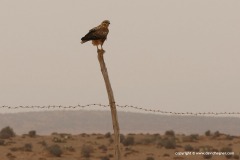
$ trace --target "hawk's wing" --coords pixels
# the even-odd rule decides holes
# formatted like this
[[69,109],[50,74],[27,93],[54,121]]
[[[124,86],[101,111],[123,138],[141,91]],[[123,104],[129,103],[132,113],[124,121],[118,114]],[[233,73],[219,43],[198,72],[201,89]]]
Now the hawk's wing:
[[108,33],[108,29],[103,28],[100,26],[102,25],[98,26],[94,28],[93,28],[90,30],[89,31],[85,36],[80,39],[83,41],[95,40],[106,39]]
[[93,28],[88,31],[91,32],[99,30],[101,27],[101,25],[98,26]]

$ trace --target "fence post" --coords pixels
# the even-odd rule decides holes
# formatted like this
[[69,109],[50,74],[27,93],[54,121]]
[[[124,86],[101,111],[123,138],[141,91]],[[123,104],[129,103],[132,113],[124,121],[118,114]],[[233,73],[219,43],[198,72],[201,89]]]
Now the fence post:
[[102,50],[98,50],[98,59],[100,64],[101,70],[105,83],[106,88],[108,95],[109,103],[111,111],[112,119],[113,128],[114,132],[114,136],[115,152],[115,160],[120,160],[121,158],[120,143],[120,139],[119,126],[117,113],[116,106],[113,93],[110,82],[107,70],[104,60],[104,55],[103,57],[104,51]]

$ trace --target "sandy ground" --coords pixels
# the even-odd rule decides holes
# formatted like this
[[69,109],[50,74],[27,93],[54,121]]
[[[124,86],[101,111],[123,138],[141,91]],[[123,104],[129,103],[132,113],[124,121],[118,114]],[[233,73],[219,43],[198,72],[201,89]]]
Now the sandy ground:
[[[75,135],[54,133],[54,134],[47,136],[36,135],[35,137],[31,137],[28,135],[19,135],[9,139],[4,139],[4,144],[0,145],[0,160],[85,160],[83,159],[92,160],[110,160],[114,159],[114,147],[113,136],[108,134],[83,134]],[[215,152],[215,154],[220,152],[222,148],[226,147],[230,148],[235,155],[231,159],[239,159],[240,147],[240,137],[221,134],[217,136],[211,135],[212,136],[198,135],[170,135],[148,134],[130,134],[121,136],[123,141],[121,145],[122,156],[124,160],[199,160],[204,159],[203,155],[196,155],[207,152],[211,153]],[[62,152],[60,158],[52,154],[49,149],[54,144],[58,144]],[[227,158],[223,155],[215,155],[210,158],[213,160],[226,160]],[[187,145],[190,146],[187,150]],[[192,155],[185,155],[190,154]]]

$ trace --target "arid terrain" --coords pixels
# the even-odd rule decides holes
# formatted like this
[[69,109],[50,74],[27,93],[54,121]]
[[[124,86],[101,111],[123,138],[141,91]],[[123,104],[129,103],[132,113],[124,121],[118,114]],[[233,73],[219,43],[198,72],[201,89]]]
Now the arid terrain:
[[[74,135],[63,133],[53,133],[50,135],[38,135],[34,130],[22,135],[15,135],[13,130],[11,127],[7,127],[1,130],[0,135],[0,160],[85,160],[83,159],[92,160],[114,160],[114,146],[113,135],[109,133],[103,134],[85,134],[85,133]],[[240,136],[233,136],[221,133],[217,131],[206,131],[204,135],[192,134],[186,135],[182,134],[178,134],[170,130],[162,134],[133,134],[121,135],[121,145],[122,155],[124,160],[181,160],[199,160],[203,159],[222,160],[228,159],[223,155],[204,156],[202,155],[180,155],[178,154],[195,153],[204,153],[209,152],[214,153],[227,152],[234,153],[234,155],[227,157],[233,159],[239,159],[240,145]]]
[[[21,135],[31,130],[35,130],[40,135],[49,135],[54,132],[65,133],[77,134],[82,133],[100,133],[104,134],[112,131],[112,122],[111,115],[110,111],[100,111],[94,110],[90,111],[86,110],[79,110],[69,111],[47,111],[15,113],[10,113],[0,114],[0,128],[7,126],[11,126],[17,134]],[[239,126],[240,122],[240,117],[225,117],[217,116],[213,117],[207,116],[190,116],[168,115],[144,113],[125,112],[119,111],[118,116],[121,133],[125,134],[132,133],[155,133],[164,134],[168,130],[173,130],[179,134],[191,134],[195,133],[202,134],[207,130],[218,131],[222,133],[239,136],[240,130]]]

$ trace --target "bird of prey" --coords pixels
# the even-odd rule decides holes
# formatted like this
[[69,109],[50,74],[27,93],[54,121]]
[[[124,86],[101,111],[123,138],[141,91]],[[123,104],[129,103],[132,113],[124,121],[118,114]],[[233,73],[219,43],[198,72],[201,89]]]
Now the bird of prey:
[[[103,44],[104,42],[107,38],[107,36],[109,32],[108,27],[110,23],[110,21],[108,20],[104,20],[99,26],[95,27],[90,30],[89,31],[85,36],[81,38],[82,41],[81,42],[82,44],[88,41],[92,40],[92,44],[95,46],[97,46],[97,50],[100,51],[100,50],[104,52],[103,48],[102,47]],[[99,45],[101,46],[101,49],[98,48],[98,44]]]

